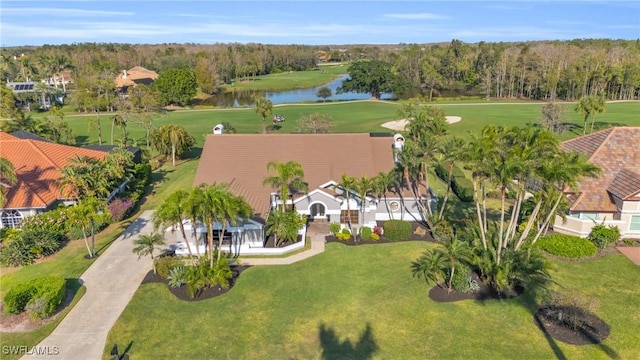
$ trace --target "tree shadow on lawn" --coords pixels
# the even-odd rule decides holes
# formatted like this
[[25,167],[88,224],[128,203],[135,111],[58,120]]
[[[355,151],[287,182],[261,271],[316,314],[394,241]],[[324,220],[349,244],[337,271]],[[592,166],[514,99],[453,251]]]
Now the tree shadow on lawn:
[[327,327],[323,322],[319,327],[319,338],[322,349],[322,359],[328,360],[331,359],[372,359],[374,354],[380,350],[376,342],[373,333],[373,329],[368,322],[364,331],[360,336],[356,343],[352,343],[350,339],[346,339],[341,341],[333,327]]

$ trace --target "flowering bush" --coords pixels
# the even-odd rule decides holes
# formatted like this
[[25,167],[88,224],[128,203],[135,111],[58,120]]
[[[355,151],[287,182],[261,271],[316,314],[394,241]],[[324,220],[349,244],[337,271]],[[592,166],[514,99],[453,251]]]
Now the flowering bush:
[[117,222],[122,220],[126,215],[129,210],[133,207],[133,201],[127,199],[115,198],[110,204],[109,202],[108,208],[111,214],[111,218],[113,222]]
[[21,228],[23,232],[38,231],[57,234],[61,235],[65,234],[68,230],[67,214],[66,209],[63,207],[48,212],[24,218],[21,223]]
[[344,228],[341,232],[335,234],[335,235],[338,239],[343,241],[347,241],[351,239],[351,233],[348,229]]
[[373,233],[377,235],[378,235],[378,240],[379,238],[383,233],[383,228],[379,226],[375,226],[373,229]]
[[380,239],[380,235],[376,234],[377,233],[373,233],[370,235],[370,239],[373,241],[378,241]]

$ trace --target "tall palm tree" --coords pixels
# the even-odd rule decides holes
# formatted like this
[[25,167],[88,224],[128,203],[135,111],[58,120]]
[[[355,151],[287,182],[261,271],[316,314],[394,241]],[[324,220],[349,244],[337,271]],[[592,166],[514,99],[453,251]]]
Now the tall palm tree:
[[454,166],[456,161],[460,160],[464,146],[464,140],[454,136],[453,138],[449,138],[442,143],[438,152],[440,153],[442,162],[446,165],[448,169],[447,188],[443,199],[438,218],[439,221],[443,219],[444,213],[450,192],[451,192],[451,188]]
[[[216,213],[226,204],[231,206],[235,205],[229,201],[228,185],[215,183],[210,185],[206,184],[202,184],[192,190],[191,196],[191,200],[194,210],[205,223],[207,226],[208,251],[210,263],[211,268],[214,262],[213,249],[213,228],[216,221],[223,216]],[[221,238],[220,243],[221,246]]]
[[221,224],[221,229],[219,234],[218,245],[217,260],[220,260],[222,249],[223,237],[227,227],[227,222],[231,225],[236,225],[239,218],[245,219],[252,215],[252,210],[248,203],[241,196],[236,196],[225,189],[226,191],[217,193],[217,196],[213,200],[214,214],[215,220]]
[[61,83],[63,87],[63,92],[66,93],[66,86],[63,72],[66,70],[70,70],[74,68],[70,60],[64,55],[57,55],[53,57],[50,65],[53,72],[55,86],[57,87],[56,75],[60,75],[61,79]]
[[114,128],[116,127],[120,127],[122,131],[122,144],[126,144],[126,133],[127,119],[123,116],[121,114],[117,114],[119,115],[115,115],[112,119],[111,128],[111,145],[115,144],[114,143]]
[[385,205],[388,213],[390,217],[390,219],[394,220],[393,213],[389,207],[386,194],[390,187],[398,182],[398,171],[392,170],[386,173],[380,172],[374,179],[373,190],[378,198],[384,198]]
[[255,112],[261,116],[262,120],[262,131],[265,135],[267,131],[266,120],[267,116],[272,112],[273,107],[273,103],[269,100],[264,97],[257,97],[255,100],[255,106],[256,104]]
[[343,190],[343,195],[345,198],[347,205],[347,223],[349,228],[352,232],[351,216],[350,201],[351,192],[353,191],[355,180],[356,179],[345,174],[343,174],[340,182],[336,185]]
[[76,156],[68,160],[70,164],[60,169],[61,176],[58,181],[60,185],[61,191],[63,196],[80,200],[92,196],[103,197],[109,194],[110,190],[109,185],[109,180],[102,162],[97,159],[85,156]]
[[580,98],[576,105],[575,111],[583,115],[583,135],[586,134],[586,128],[589,117],[592,117],[591,132],[593,132],[593,127],[596,113],[601,113],[605,111],[605,106],[604,99],[600,97],[592,96],[585,96]]
[[135,247],[131,250],[135,253],[140,257],[150,255],[153,263],[153,268],[154,274],[156,271],[155,262],[153,262],[154,256],[153,254],[156,246],[163,245],[165,244],[165,239],[163,235],[158,233],[154,232],[155,233],[142,235],[133,241]]
[[[374,184],[374,179],[370,178],[366,175],[364,175],[360,178],[355,180],[353,184],[353,189],[357,193],[360,200],[360,212],[359,210],[360,216],[359,223],[360,229],[364,222],[364,216],[366,204],[366,197],[369,192],[373,190]],[[357,239],[357,236],[354,237]]]
[[14,165],[11,161],[3,157],[0,157],[0,208],[4,206],[7,200],[5,194],[5,188],[11,187],[17,183],[17,177]]
[[[187,201],[190,194],[184,190],[177,190],[169,195],[154,212],[152,219],[156,231],[159,227],[166,227],[171,226],[174,232],[177,226],[187,246],[187,248],[190,258],[194,261],[190,243],[187,237],[184,226],[184,221],[187,220]],[[195,222],[191,225],[195,227]]]
[[[95,224],[107,220],[110,216],[106,203],[93,197],[87,197],[84,201],[76,203],[76,205],[69,207],[67,213],[68,218],[72,225],[78,226],[81,231],[90,257],[95,257],[95,249],[94,228]],[[89,245],[88,238],[88,231],[91,230],[92,240],[91,246]]]
[[276,175],[266,176],[263,181],[263,185],[268,185],[274,188],[278,188],[282,202],[282,211],[286,210],[290,192],[307,191],[309,186],[304,181],[304,171],[301,165],[293,160],[285,163],[276,161],[270,161],[267,165],[267,170],[275,171]]

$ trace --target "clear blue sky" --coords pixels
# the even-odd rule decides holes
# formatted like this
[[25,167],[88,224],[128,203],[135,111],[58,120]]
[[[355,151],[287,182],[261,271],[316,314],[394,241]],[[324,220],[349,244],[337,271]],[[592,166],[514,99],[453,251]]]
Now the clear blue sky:
[[350,44],[385,44],[446,42],[457,39],[467,42],[527,41],[532,40],[562,40],[583,38],[640,39],[640,0],[628,1],[427,1],[217,1],[211,0],[189,1],[52,1],[0,0],[0,46],[84,43],[85,42],[143,43],[147,44],[168,43],[199,43],[204,44],[237,42],[242,43],[331,45]]

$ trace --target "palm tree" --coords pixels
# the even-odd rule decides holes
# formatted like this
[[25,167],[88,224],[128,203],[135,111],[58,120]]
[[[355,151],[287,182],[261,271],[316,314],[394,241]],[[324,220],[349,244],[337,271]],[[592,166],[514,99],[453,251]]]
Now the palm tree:
[[134,253],[138,254],[139,258],[143,256],[150,255],[153,263],[153,269],[154,273],[156,272],[154,259],[153,253],[156,246],[163,245],[165,244],[165,240],[163,235],[155,232],[151,234],[140,235],[137,239],[132,242],[136,245],[132,250]]
[[173,166],[176,167],[176,157],[179,156],[187,150],[191,148],[195,145],[195,138],[191,135],[188,132],[184,127],[173,124],[169,124],[154,130],[152,134],[153,141],[152,142],[153,147],[162,154],[166,156],[171,156]]
[[[70,207],[67,213],[68,218],[71,224],[79,227],[81,231],[90,257],[95,257],[95,249],[94,228],[95,224],[107,220],[110,216],[106,203],[100,201],[93,197],[87,197],[84,201],[76,203],[76,205]],[[91,230],[92,240],[91,246],[89,246],[88,237],[88,231]]]
[[212,267],[214,262],[213,249],[213,228],[216,221],[220,216],[216,213],[228,199],[228,184],[217,184],[215,183],[211,185],[202,184],[192,190],[191,198],[193,209],[204,222],[207,226],[207,231],[208,251],[210,263],[210,267]]
[[[187,201],[190,194],[184,190],[177,190],[169,195],[154,212],[152,219],[156,230],[161,227],[166,227],[171,226],[173,233],[175,230],[177,225],[186,244],[189,255],[193,262],[193,255],[189,241],[187,238],[184,226],[184,221],[187,220]],[[191,225],[195,227],[195,222]]]
[[437,284],[445,280],[448,266],[447,260],[441,251],[435,251],[431,249],[427,249],[416,261],[412,262],[411,268],[414,277],[424,277],[427,284],[432,282]]
[[447,188],[443,199],[438,218],[438,221],[442,220],[451,189],[452,179],[455,162],[460,159],[464,148],[464,140],[455,136],[452,138],[448,139],[441,144],[439,151],[441,155],[441,161],[447,165],[448,169]]
[[62,74],[65,70],[69,70],[74,68],[70,60],[64,55],[57,55],[52,58],[50,64],[52,72],[53,70],[54,80],[55,85],[57,89],[56,75],[60,75],[63,88],[63,92],[66,93],[66,85],[64,79],[64,75]]
[[264,97],[257,97],[255,100],[256,107],[255,112],[262,117],[262,131],[265,135],[267,131],[266,121],[267,115],[271,114],[273,107],[273,103],[269,100]]
[[217,193],[217,196],[213,198],[213,207],[215,220],[221,224],[221,229],[219,235],[217,258],[218,262],[220,259],[224,233],[225,233],[227,224],[236,225],[238,218],[245,219],[252,215],[252,210],[248,203],[242,197],[234,195],[225,189],[226,191]]
[[282,206],[283,212],[287,207],[287,202],[291,192],[307,191],[308,186],[304,181],[304,171],[301,165],[293,160],[286,163],[275,161],[270,161],[267,165],[267,170],[275,170],[276,175],[268,176],[264,178],[263,185],[268,185],[274,188],[278,188],[282,202]]
[[603,97],[587,96],[584,97],[580,98],[576,105],[575,111],[581,113],[583,116],[583,135],[586,134],[587,121],[590,116],[592,117],[591,132],[593,132],[593,127],[596,113],[601,113],[605,111],[605,105]]
[[[361,219],[359,222],[360,227],[362,227],[364,220],[364,216],[366,204],[366,194],[373,190],[374,184],[374,179],[367,176],[368,175],[364,175],[360,178],[355,180],[353,184],[353,189],[357,193],[360,200],[360,209]],[[357,239],[357,236],[354,238]]]
[[446,242],[444,248],[438,248],[434,251],[441,252],[446,261],[448,265],[449,278],[448,281],[448,288],[450,292],[452,289],[452,283],[455,272],[456,265],[460,263],[469,263],[471,259],[472,253],[470,248],[466,243],[461,241],[454,237],[454,238]]
[[388,213],[390,217],[390,219],[394,220],[393,213],[389,207],[386,194],[390,187],[398,182],[398,174],[396,170],[392,170],[386,173],[380,172],[374,179],[373,190],[378,198],[384,198],[385,205]]
[[126,131],[127,119],[123,116],[121,114],[117,114],[119,115],[115,115],[112,119],[111,128],[111,145],[115,144],[114,143],[114,128],[116,127],[120,127],[122,131],[122,144],[126,144]]
[[17,177],[14,165],[11,162],[11,161],[3,157],[0,157],[0,208],[4,206],[7,200],[5,194],[5,188],[11,187],[17,183]]
[[59,179],[60,188],[63,196],[80,200],[90,196],[96,196],[100,197],[108,195],[110,191],[109,186],[109,181],[103,163],[97,159],[85,156],[76,156],[73,158],[69,159],[70,164],[60,169],[61,176]]
[[347,205],[347,223],[350,230],[353,234],[351,222],[350,197],[351,192],[354,186],[355,178],[349,176],[345,174],[343,174],[340,182],[336,185],[341,188],[342,188],[343,192],[343,197],[344,195]]

